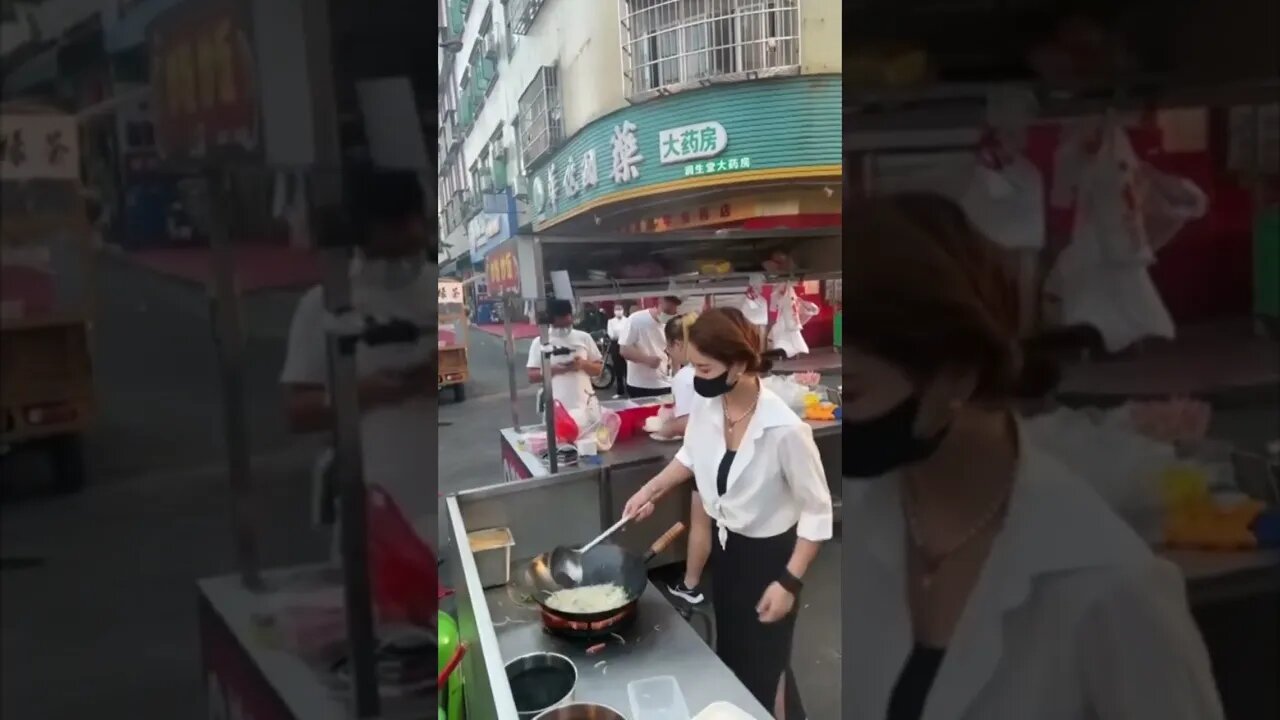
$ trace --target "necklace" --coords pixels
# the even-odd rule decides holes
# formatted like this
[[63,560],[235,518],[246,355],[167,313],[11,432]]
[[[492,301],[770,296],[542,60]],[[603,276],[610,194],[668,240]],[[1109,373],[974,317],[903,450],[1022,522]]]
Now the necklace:
[[937,572],[944,562],[975,539],[980,533],[996,521],[1007,507],[1014,483],[1010,482],[991,505],[970,528],[948,547],[940,551],[931,551],[924,542],[914,500],[908,491],[905,497],[905,505],[908,530],[913,547],[923,566],[920,582],[922,590],[930,591]]
[[753,413],[757,406],[759,399],[758,391],[750,406],[736,419],[730,418],[727,400],[722,400],[722,408],[728,432],[732,433],[736,426]]

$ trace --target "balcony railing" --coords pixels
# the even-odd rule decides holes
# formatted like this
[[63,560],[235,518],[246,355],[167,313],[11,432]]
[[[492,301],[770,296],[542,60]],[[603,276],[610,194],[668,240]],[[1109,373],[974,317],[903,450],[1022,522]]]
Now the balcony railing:
[[800,64],[799,0],[619,0],[622,32],[625,92],[630,99],[637,100],[708,84],[798,73]]

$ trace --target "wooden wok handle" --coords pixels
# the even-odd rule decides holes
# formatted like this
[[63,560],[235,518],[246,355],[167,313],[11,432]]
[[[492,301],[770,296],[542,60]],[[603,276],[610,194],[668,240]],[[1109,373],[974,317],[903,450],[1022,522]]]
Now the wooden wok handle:
[[686,524],[683,522],[677,522],[651,545],[644,558],[646,562],[662,552],[681,535],[686,531]]

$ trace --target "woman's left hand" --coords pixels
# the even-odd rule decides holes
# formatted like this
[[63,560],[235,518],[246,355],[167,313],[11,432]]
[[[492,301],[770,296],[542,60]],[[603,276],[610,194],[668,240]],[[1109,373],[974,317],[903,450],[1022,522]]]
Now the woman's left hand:
[[774,623],[784,618],[793,610],[796,599],[794,595],[783,587],[780,583],[774,582],[768,586],[756,608],[761,623]]

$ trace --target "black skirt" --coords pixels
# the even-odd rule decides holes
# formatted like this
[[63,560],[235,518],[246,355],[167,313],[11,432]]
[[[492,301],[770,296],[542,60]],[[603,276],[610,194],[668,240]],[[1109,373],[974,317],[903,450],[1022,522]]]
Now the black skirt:
[[799,597],[791,614],[775,623],[760,623],[756,608],[766,588],[781,576],[795,548],[797,535],[794,528],[782,534],[767,538],[750,538],[730,532],[723,549],[717,536],[713,534],[711,566],[714,573],[711,591],[716,627],[716,653],[759,702],[770,712],[774,710],[779,678],[785,677],[786,720],[805,720],[805,715],[790,666],[794,628],[800,604]]

